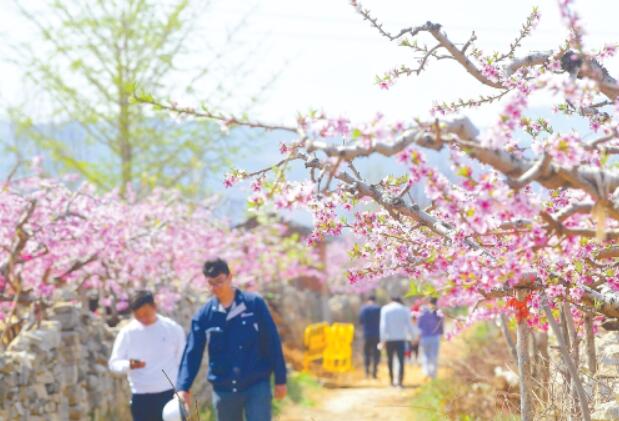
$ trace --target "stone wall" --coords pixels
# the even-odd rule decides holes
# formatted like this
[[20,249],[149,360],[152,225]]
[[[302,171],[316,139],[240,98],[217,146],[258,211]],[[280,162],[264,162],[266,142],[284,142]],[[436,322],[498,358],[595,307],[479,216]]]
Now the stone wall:
[[619,332],[608,332],[601,335],[596,338],[597,358],[598,369],[595,378],[596,382],[594,405],[595,410],[592,415],[592,421],[602,421],[619,420]]
[[[130,420],[129,403],[130,392],[126,378],[114,376],[107,368],[107,362],[117,333],[120,327],[110,328],[98,317],[74,303],[58,303],[50,310],[49,319],[35,329],[21,332],[4,353],[0,353],[0,421],[49,421],[72,420],[121,421]],[[183,300],[178,307],[178,313],[172,316],[187,330],[191,316],[198,305],[198,298]],[[204,379],[204,367],[194,385],[194,397],[203,397],[201,404],[209,403],[208,383]]]
[[21,332],[4,354],[0,354],[0,419],[9,421],[16,420],[40,421],[47,420],[84,420],[93,414],[97,420],[122,420],[129,419],[127,400],[129,393],[126,381],[112,377],[107,370],[107,363],[115,333],[96,317],[69,303],[60,303],[51,309],[51,320],[45,321],[35,330]]
[[[108,370],[107,363],[117,333],[126,321],[113,328],[108,327],[103,320],[73,301],[55,304],[49,311],[48,319],[35,329],[21,332],[4,353],[0,353],[0,420],[80,420],[91,419],[101,421],[115,420],[122,421],[130,419],[128,404],[130,393],[125,376],[116,377]],[[303,331],[308,324],[323,320],[325,301],[320,292],[296,288],[290,285],[281,285],[264,293],[274,311],[282,336],[288,344],[298,348],[303,347]],[[330,297],[327,304],[336,321],[355,321],[360,299],[353,295],[349,296]],[[176,321],[187,331],[193,314],[208,298],[194,294],[186,294],[169,316]],[[208,362],[206,357],[192,390],[202,407],[210,403],[210,388],[205,379],[205,370]]]
[[279,287],[271,286],[265,295],[273,312],[275,320],[279,327],[282,338],[288,346],[299,349],[303,349],[303,337],[305,327],[309,324],[318,322],[323,320],[323,313],[322,298],[320,292],[309,290],[296,288],[290,285],[280,285]]
[[[581,341],[579,351],[579,366],[583,387],[588,398],[592,421],[619,421],[619,332],[600,330],[595,337],[597,369],[595,375],[591,376],[588,366],[586,351],[584,341]],[[569,409],[573,407],[576,398],[571,394],[572,390],[565,376],[568,371],[562,359],[558,349],[558,345],[555,337],[550,336],[550,356],[551,360],[550,373],[550,392],[549,402],[539,419],[544,420],[550,419],[557,420],[570,419]]]

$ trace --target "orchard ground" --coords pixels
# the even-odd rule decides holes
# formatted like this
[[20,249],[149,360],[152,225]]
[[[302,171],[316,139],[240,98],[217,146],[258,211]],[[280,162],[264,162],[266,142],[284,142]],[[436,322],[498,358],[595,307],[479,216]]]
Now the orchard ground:
[[501,403],[496,397],[502,393],[496,384],[488,385],[491,392],[483,399],[479,399],[476,383],[465,373],[461,371],[463,365],[473,373],[484,374],[495,366],[510,364],[506,354],[496,350],[505,347],[494,330],[486,325],[478,325],[463,335],[442,343],[441,356],[441,366],[437,380],[431,381],[424,376],[418,364],[406,364],[405,388],[401,389],[390,387],[384,355],[381,361],[378,380],[366,380],[359,366],[353,373],[322,381],[312,380],[305,374],[301,382],[304,386],[301,393],[286,402],[276,419],[280,421],[302,421],[341,420],[369,421],[378,419],[412,421],[429,421],[460,418],[504,420],[517,419],[517,402],[505,400]]

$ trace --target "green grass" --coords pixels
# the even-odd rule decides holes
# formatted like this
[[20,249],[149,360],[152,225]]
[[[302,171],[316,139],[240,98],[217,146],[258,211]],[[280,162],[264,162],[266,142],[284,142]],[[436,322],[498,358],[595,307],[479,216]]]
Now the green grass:
[[[483,421],[479,418],[469,414],[461,414],[455,419],[447,413],[448,404],[457,400],[462,393],[462,388],[467,386],[459,382],[457,378],[439,378],[423,385],[414,396],[411,405],[414,412],[416,421],[441,421],[451,419],[458,421]],[[487,345],[491,341],[496,340],[496,328],[488,323],[479,323],[463,334],[462,339],[464,343],[465,349],[463,358],[476,352],[481,348]],[[521,419],[516,416],[502,414],[493,418],[492,421],[513,421]]]
[[449,381],[442,379],[437,379],[423,385],[413,398],[412,403],[412,407],[417,421],[442,421],[448,419],[444,409],[446,403],[456,395],[456,389]]
[[309,374],[300,372],[293,372],[288,376],[287,387],[288,395],[283,401],[273,401],[273,415],[279,415],[284,407],[291,404],[307,407],[312,407],[316,404],[308,395],[308,391],[319,388],[320,384],[317,379]]
[[[452,418],[445,412],[445,408],[446,404],[457,398],[458,394],[461,393],[461,388],[456,384],[448,379],[436,379],[422,386],[413,399],[411,405],[414,412],[416,421],[444,421]],[[520,417],[513,415],[497,415],[492,421],[518,421]],[[486,421],[477,417],[465,414],[461,414],[453,421]]]

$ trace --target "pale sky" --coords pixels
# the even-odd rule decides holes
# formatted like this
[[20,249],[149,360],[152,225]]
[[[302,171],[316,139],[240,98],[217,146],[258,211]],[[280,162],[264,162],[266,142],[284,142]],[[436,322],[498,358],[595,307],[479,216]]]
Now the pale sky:
[[[215,0],[200,21],[211,44],[225,49],[225,33],[238,25],[241,18],[246,15],[247,19],[235,41],[254,47],[256,52],[246,59],[251,72],[244,76],[244,85],[233,92],[239,100],[250,93],[246,88],[260,86],[279,69],[283,71],[253,111],[254,116],[273,122],[292,122],[297,111],[319,108],[335,115],[345,115],[357,119],[366,119],[380,112],[393,119],[408,119],[425,113],[435,100],[466,98],[480,93],[480,85],[462,69],[447,61],[429,63],[427,72],[420,77],[413,76],[401,81],[388,91],[379,89],[374,82],[375,76],[401,64],[416,65],[415,60],[408,49],[390,43],[356,13],[347,0],[258,0]],[[404,27],[420,25],[429,20],[440,23],[454,42],[465,42],[474,28],[478,37],[477,46],[486,51],[505,51],[534,5],[539,5],[542,17],[539,27],[525,43],[520,53],[553,49],[564,40],[566,32],[559,18],[556,0],[502,0],[435,0],[429,1],[407,0],[367,0],[363,3],[392,33]],[[587,32],[586,47],[599,48],[605,43],[619,43],[619,2],[607,0],[579,0],[577,4]],[[14,12],[13,0],[0,0],[0,33],[11,38],[28,39],[29,33]],[[13,102],[21,98],[24,87],[20,83],[19,71],[2,60],[0,64],[0,99]],[[485,125],[497,118],[492,109],[471,113],[475,122]],[[619,63],[615,60],[608,63],[612,74],[619,74]],[[236,111],[234,101],[227,105],[230,111]],[[199,64],[201,55],[196,54],[195,61]],[[225,77],[215,71],[215,78]]]

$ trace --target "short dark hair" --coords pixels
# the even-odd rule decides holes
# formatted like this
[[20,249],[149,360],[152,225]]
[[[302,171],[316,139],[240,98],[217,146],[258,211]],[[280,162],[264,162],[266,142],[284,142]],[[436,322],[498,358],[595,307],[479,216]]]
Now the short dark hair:
[[143,306],[149,304],[154,306],[155,304],[154,297],[151,291],[147,290],[136,290],[132,296],[129,306],[132,311],[136,311]]
[[374,295],[369,295],[367,299],[369,300],[367,301],[376,301],[376,296]]
[[397,302],[401,304],[403,303],[403,301],[401,297],[399,296],[392,296],[391,299],[392,301]]
[[435,297],[431,297],[430,299],[430,303],[434,305],[436,305],[438,301],[439,300]]
[[202,273],[203,271],[204,276],[212,278],[219,276],[221,274],[229,275],[230,271],[228,265],[226,261],[220,258],[217,258],[212,260],[208,260],[204,263]]

